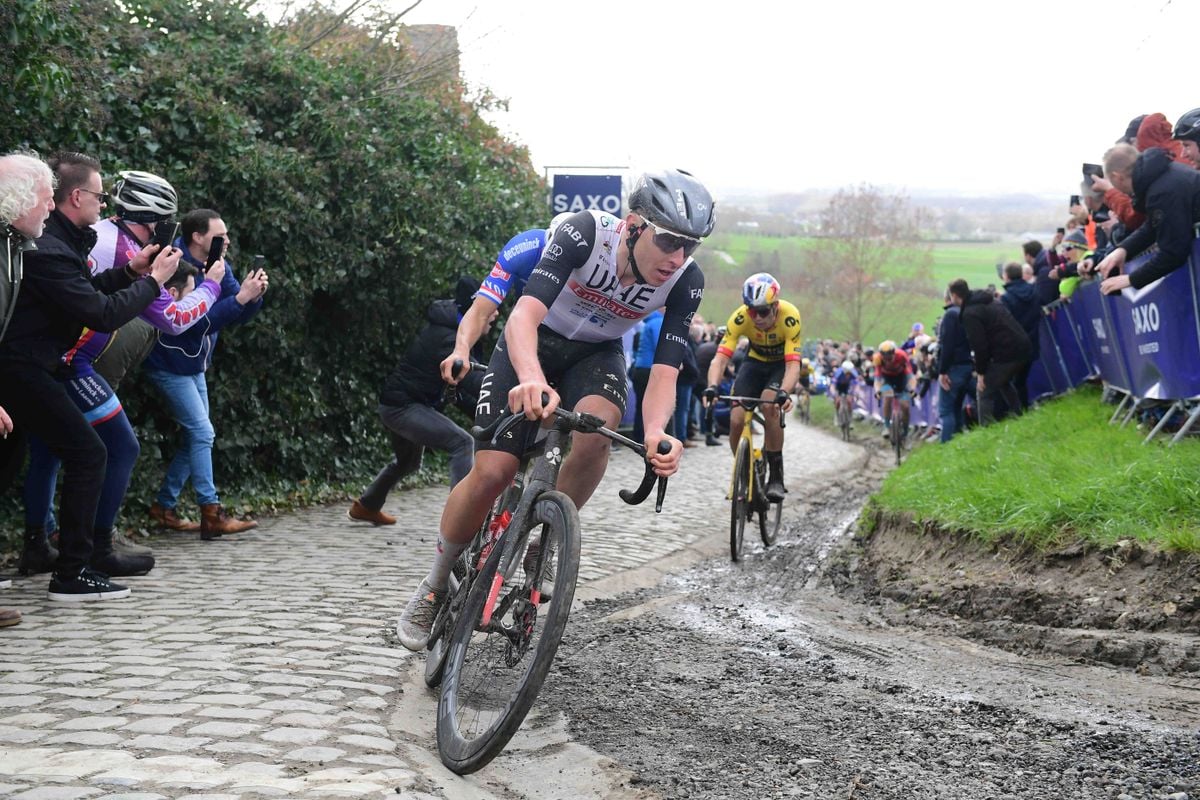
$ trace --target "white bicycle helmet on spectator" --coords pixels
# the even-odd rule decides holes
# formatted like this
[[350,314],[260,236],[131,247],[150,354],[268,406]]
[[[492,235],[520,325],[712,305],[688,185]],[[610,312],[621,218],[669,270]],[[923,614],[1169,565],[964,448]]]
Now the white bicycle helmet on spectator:
[[118,217],[135,223],[148,224],[159,222],[171,218],[176,212],[178,203],[176,190],[165,179],[148,172],[132,170],[119,172],[120,176],[113,189],[112,198]]

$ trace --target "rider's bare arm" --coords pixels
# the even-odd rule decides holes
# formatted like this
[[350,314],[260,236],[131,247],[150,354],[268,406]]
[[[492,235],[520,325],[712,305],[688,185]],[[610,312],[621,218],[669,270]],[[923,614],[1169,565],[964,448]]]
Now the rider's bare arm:
[[483,296],[476,296],[471,306],[460,322],[456,335],[454,350],[441,364],[442,379],[451,383],[457,383],[457,377],[452,375],[452,365],[456,359],[465,364],[469,363],[469,353],[487,328],[489,320],[498,307],[495,303]]

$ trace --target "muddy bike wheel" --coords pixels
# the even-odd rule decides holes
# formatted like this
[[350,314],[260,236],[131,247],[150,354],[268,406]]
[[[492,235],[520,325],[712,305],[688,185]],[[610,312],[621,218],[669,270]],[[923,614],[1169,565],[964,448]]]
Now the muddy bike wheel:
[[468,554],[473,553],[476,548],[469,548],[456,560],[449,578],[447,599],[436,617],[431,630],[426,660],[424,681],[429,688],[437,688],[441,683],[448,647],[449,634],[453,630],[454,622],[464,603],[471,583],[468,579]]
[[904,435],[902,417],[901,412],[894,412],[891,430],[891,442],[896,454],[896,465],[898,466],[902,463],[903,447],[903,439]]
[[751,512],[749,502],[751,475],[751,454],[748,442],[742,440],[738,447],[735,464],[733,487],[731,498],[730,542],[731,561],[737,562],[741,560],[743,551],[745,523]]
[[[519,728],[541,688],[563,634],[575,590],[580,554],[579,514],[570,498],[553,490],[540,495],[530,510],[527,528],[540,537],[542,555],[533,575],[525,574],[521,565],[523,553],[515,553],[511,578],[503,583],[494,599],[493,615],[487,626],[482,625],[482,615],[496,584],[502,547],[496,547],[474,581],[450,639],[437,716],[437,743],[443,765],[458,774],[469,774],[488,764],[504,747]],[[550,601],[535,602],[536,596],[549,587]],[[553,571],[553,588],[540,583]]]
[[766,468],[765,461],[761,459],[755,464],[755,482],[753,494],[757,511],[760,536],[765,547],[769,547],[774,544],[777,539],[782,517],[782,501],[772,502],[768,501],[765,494],[766,476]]

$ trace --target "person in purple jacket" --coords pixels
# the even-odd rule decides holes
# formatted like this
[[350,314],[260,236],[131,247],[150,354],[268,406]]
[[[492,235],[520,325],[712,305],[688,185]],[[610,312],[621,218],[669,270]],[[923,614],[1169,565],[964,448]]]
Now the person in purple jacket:
[[[212,454],[215,432],[211,421],[205,372],[210,364],[218,333],[225,326],[248,322],[262,308],[262,298],[268,287],[266,270],[256,270],[239,283],[228,263],[221,259],[226,268],[222,278],[220,298],[201,321],[181,334],[161,336],[145,363],[146,378],[162,392],[172,415],[184,432],[184,445],[173,457],[150,514],[173,514],[183,487],[190,477],[201,509],[200,537],[206,541],[227,534],[239,533],[258,526],[253,520],[242,521],[229,516],[221,505],[213,477]],[[215,210],[198,208],[182,217],[183,261],[203,270],[214,238],[220,236],[228,244],[227,226]]]

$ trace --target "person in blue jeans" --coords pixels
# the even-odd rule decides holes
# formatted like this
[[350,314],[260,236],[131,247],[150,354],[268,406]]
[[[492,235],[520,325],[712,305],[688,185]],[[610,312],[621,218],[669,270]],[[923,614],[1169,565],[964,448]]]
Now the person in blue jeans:
[[[213,477],[212,454],[215,433],[211,420],[205,372],[210,364],[220,330],[228,325],[248,322],[262,308],[262,298],[268,287],[266,270],[258,270],[239,283],[230,264],[225,260],[226,271],[221,281],[221,295],[205,318],[182,334],[160,337],[144,366],[146,378],[162,392],[173,417],[183,430],[184,444],[171,461],[150,515],[172,513],[185,484],[190,478],[201,509],[201,539],[210,540],[226,534],[239,533],[257,526],[257,522],[239,520],[229,516],[221,505]],[[181,221],[183,259],[203,270],[214,238],[219,236],[228,245],[227,227],[217,212],[210,209],[197,209],[186,214]]]
[[965,428],[964,400],[972,383],[973,367],[971,349],[961,322],[961,309],[950,302],[948,290],[945,299],[946,305],[940,326],[938,338],[939,344],[937,364],[938,378],[941,390],[938,402],[938,412],[941,423],[940,442],[946,443],[958,432]]

